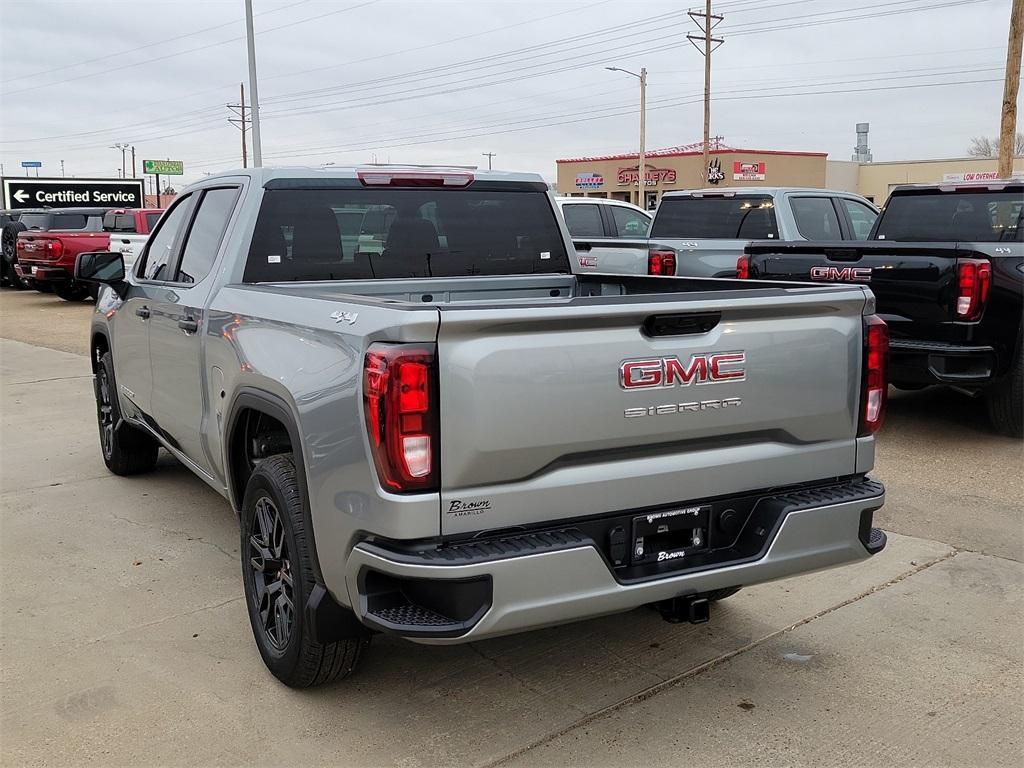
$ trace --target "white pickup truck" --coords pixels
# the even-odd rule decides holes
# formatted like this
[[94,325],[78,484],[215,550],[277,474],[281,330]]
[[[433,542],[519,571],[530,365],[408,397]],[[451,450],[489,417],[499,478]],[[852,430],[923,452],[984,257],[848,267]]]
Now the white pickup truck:
[[110,233],[110,251],[120,253],[127,269],[130,269],[163,212],[163,209],[114,209],[105,214],[103,221],[103,229]]

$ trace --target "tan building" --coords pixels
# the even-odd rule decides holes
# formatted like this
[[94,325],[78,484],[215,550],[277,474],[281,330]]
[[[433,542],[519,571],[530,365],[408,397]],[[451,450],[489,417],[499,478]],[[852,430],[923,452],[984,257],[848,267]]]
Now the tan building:
[[[828,161],[826,187],[855,192],[866,197],[879,205],[884,204],[892,188],[897,185],[912,183],[931,184],[944,182],[959,183],[997,178],[997,160],[993,158],[955,158],[931,160],[878,162],[864,163],[837,161]],[[1024,174],[1024,158],[1019,157],[1014,160],[1014,174]]]
[[[779,186],[824,187],[827,174],[827,153],[722,148],[710,151],[711,185],[723,187],[744,186]],[[563,195],[613,198],[640,204],[638,197],[638,153],[557,160],[556,190]],[[702,152],[690,148],[678,147],[651,151],[645,155],[645,207],[653,208],[664,192],[704,186],[702,170]]]
[[[894,185],[911,183],[959,183],[996,177],[997,161],[993,158],[961,158],[934,160],[879,162],[833,161],[827,159],[827,153],[723,148],[709,152],[714,185],[724,188],[737,186],[800,187],[825,188],[859,193],[879,205],[883,205]],[[560,195],[614,198],[639,204],[637,163],[638,154],[634,153],[557,160],[556,190]],[[703,187],[702,153],[691,146],[650,151],[645,157],[645,207],[653,208],[664,192]],[[1015,158],[1014,173],[1024,175],[1024,158]]]

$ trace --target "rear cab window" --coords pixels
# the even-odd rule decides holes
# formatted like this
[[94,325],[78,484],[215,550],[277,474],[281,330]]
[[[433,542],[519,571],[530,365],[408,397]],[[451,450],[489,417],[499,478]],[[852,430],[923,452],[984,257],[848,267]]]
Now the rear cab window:
[[980,189],[949,192],[930,190],[893,194],[877,223],[875,238],[881,240],[932,242],[1024,242],[1022,219],[1024,212],[1024,197],[1019,189],[1012,191]]
[[546,191],[533,186],[479,181],[459,190],[434,187],[378,187],[339,183],[338,188],[301,188],[301,179],[296,187],[266,188],[243,278],[244,282],[268,282],[568,273],[571,269],[559,226]]
[[651,229],[651,239],[673,239],[692,238],[715,239],[778,239],[778,231],[773,198],[766,195],[746,195],[724,196],[713,195],[700,197],[690,196],[664,197],[655,216]]

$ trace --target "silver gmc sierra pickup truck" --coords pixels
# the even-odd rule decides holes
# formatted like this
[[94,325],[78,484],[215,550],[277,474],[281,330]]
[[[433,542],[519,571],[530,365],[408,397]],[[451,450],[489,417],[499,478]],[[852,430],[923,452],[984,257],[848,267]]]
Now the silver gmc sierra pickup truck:
[[291,687],[324,683],[352,671],[373,632],[388,632],[422,643],[459,643],[652,605],[670,620],[706,621],[710,603],[749,585],[865,559],[886,545],[871,516],[884,502],[883,486],[867,478],[885,405],[887,329],[873,314],[875,300],[865,287],[578,273],[572,242],[543,181],[536,175],[377,166],[350,170],[250,169],[209,177],[183,191],[161,219],[128,275],[119,253],[81,254],[76,277],[102,283],[90,338],[102,457],[117,475],[152,470],[162,447],[228,499],[239,516],[243,585],[257,648],[270,671]]

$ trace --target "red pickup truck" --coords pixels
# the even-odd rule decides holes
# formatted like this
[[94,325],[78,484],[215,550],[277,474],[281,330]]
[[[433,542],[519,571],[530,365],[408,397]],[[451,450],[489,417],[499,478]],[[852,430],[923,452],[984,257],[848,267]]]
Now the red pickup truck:
[[[74,268],[77,257],[80,253],[110,250],[111,235],[129,233],[148,235],[162,213],[162,209],[114,209],[102,211],[102,230],[53,228],[45,231],[29,229],[18,234],[16,246],[17,252],[16,272],[21,277],[29,280],[37,287],[51,286],[57,295],[64,300],[77,301],[91,295],[94,288],[73,280]],[[68,215],[81,212],[74,209],[59,212]],[[96,213],[89,209],[89,215]]]

